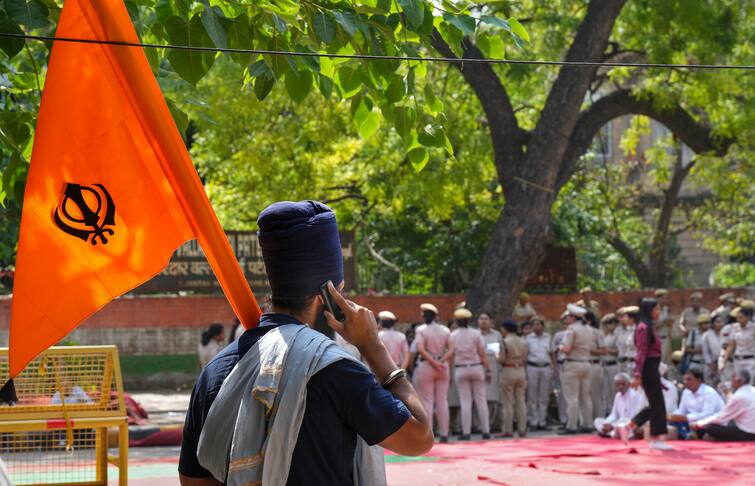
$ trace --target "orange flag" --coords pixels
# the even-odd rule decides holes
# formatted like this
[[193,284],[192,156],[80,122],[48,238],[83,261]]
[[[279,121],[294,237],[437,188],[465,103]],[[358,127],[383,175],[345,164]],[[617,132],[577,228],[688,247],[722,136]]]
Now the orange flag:
[[[141,47],[54,42],[39,115],[24,200],[11,313],[9,372],[11,379],[20,373],[29,361],[72,331],[81,321],[112,300],[153,277],[165,267],[173,252],[185,241],[196,238],[202,246],[234,310],[246,327],[255,326],[261,312],[208,200]],[[65,0],[56,37],[140,42],[122,0]]]

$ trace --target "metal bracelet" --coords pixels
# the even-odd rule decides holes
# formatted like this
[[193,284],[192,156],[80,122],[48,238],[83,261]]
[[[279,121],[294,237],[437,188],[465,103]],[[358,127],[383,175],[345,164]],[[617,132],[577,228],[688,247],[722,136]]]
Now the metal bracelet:
[[406,377],[407,373],[405,369],[399,368],[389,374],[381,384],[384,389],[389,387],[402,378]]

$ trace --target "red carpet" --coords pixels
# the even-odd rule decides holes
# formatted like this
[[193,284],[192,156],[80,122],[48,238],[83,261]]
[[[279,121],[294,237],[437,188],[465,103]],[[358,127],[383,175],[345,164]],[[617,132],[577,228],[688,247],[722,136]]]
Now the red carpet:
[[712,486],[755,485],[755,444],[727,443],[715,443],[699,441],[671,442],[676,450],[668,452],[651,451],[646,441],[633,441],[626,447],[618,441],[585,436],[570,438],[550,438],[442,444],[437,444],[423,461],[392,462],[387,466],[388,482],[390,486],[481,485],[541,486],[604,485],[639,485]]

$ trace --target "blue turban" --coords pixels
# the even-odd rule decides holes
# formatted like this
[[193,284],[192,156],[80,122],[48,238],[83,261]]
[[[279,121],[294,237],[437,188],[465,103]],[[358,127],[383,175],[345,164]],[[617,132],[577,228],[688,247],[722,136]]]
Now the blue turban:
[[308,201],[294,202],[284,201],[272,204],[261,212],[257,221],[259,227],[258,236],[267,274],[274,296],[290,298],[304,297],[318,294],[321,285],[330,279],[337,286],[343,279],[343,260],[340,239],[335,215],[328,206],[316,201]]
[[510,332],[515,333],[518,331],[518,323],[512,320],[504,320],[501,324],[503,328]]

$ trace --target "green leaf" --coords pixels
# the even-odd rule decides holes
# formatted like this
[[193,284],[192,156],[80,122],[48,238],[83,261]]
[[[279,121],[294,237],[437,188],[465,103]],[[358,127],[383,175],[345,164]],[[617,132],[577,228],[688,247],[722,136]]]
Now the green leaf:
[[344,98],[349,98],[360,92],[362,88],[362,81],[361,74],[358,70],[348,66],[342,66],[337,73],[337,80]]
[[513,31],[510,24],[505,20],[495,16],[489,15],[484,15],[480,17],[481,21],[488,24],[499,27],[509,32]]
[[[0,37],[0,48],[12,59],[24,46],[24,40],[20,38],[4,37]],[[23,34],[23,32],[19,26],[10,18],[4,10],[0,10],[0,30],[3,32],[18,34]]]
[[176,105],[175,101],[169,98],[165,98],[166,103],[177,127],[183,138],[184,138],[189,124],[189,119],[188,115],[184,112]]
[[[170,49],[168,55],[168,60],[175,71],[185,80],[194,85],[208,72],[214,62],[215,53],[211,52],[188,50]],[[208,36],[203,26],[199,14],[195,14],[190,21],[177,16],[171,16],[166,20],[165,28],[169,41],[173,44],[191,46],[212,47],[212,41]]]
[[514,18],[510,18],[508,21],[511,27],[511,32],[515,34],[526,42],[530,42],[530,38],[528,33],[518,20]]
[[385,92],[385,99],[391,103],[395,103],[403,99],[406,95],[406,85],[404,79],[397,75],[392,81],[388,87]]
[[270,12],[284,17],[291,18],[295,17],[299,10],[300,6],[298,2],[291,0],[271,0],[270,3],[265,2],[259,7]]
[[396,107],[393,111],[393,122],[396,129],[400,136],[405,137],[409,134],[414,127],[416,120],[416,112],[413,108],[407,107]]
[[254,87],[254,91],[255,95],[259,101],[263,101],[267,96],[270,92],[272,88],[275,83],[275,79],[272,75],[264,74],[255,78]]
[[474,33],[476,24],[475,19],[469,16],[465,15],[457,15],[445,12],[443,15],[443,19],[456,27],[461,30],[464,35],[470,35]]
[[425,13],[424,4],[421,0],[398,0],[398,2],[407,19],[409,24],[413,29],[417,29],[421,27],[423,23]]
[[505,45],[501,37],[495,35],[491,35],[487,33],[483,33],[477,37],[476,45],[488,59],[505,59]]
[[48,26],[49,22],[48,16],[49,12],[44,3],[39,0],[4,0],[5,10],[12,20],[31,29]]
[[364,118],[358,127],[359,134],[363,139],[367,139],[374,135],[377,131],[380,125],[380,115],[374,111],[370,111]]
[[173,13],[170,0],[158,0],[154,8],[155,10],[156,20],[160,23],[164,23]]
[[429,154],[427,150],[422,147],[412,149],[407,155],[412,165],[417,173],[421,172],[425,167],[429,160]]
[[351,12],[347,11],[336,11],[334,14],[335,18],[338,23],[349,36],[353,36],[357,32],[358,28],[359,19]]
[[436,123],[432,123],[425,126],[422,131],[418,135],[418,142],[424,146],[429,147],[443,148],[446,144],[446,136],[442,127]]
[[327,44],[332,43],[335,39],[337,28],[336,20],[329,14],[318,12],[312,16],[312,23],[318,39]]
[[[234,19],[227,31],[227,39],[229,47],[235,49],[248,49],[252,48],[253,34],[249,20],[246,14],[242,14]],[[231,53],[231,58],[241,66],[245,66],[250,63],[254,55],[247,53]]]
[[193,0],[174,0],[175,6],[180,16],[187,20],[189,19],[190,8],[190,4],[191,4]]
[[304,100],[311,90],[313,79],[312,73],[309,71],[301,71],[297,73],[293,72],[286,73],[285,80],[285,87],[291,99],[298,104]]
[[204,10],[201,14],[202,25],[203,25],[208,35],[216,47],[223,48],[227,48],[228,45],[226,29],[222,22],[227,20],[219,6],[211,7],[208,0],[202,0],[202,4],[204,5]]
[[318,79],[318,86],[320,91],[324,98],[328,99],[331,95],[333,90],[334,85],[333,80],[328,77],[321,74]]

